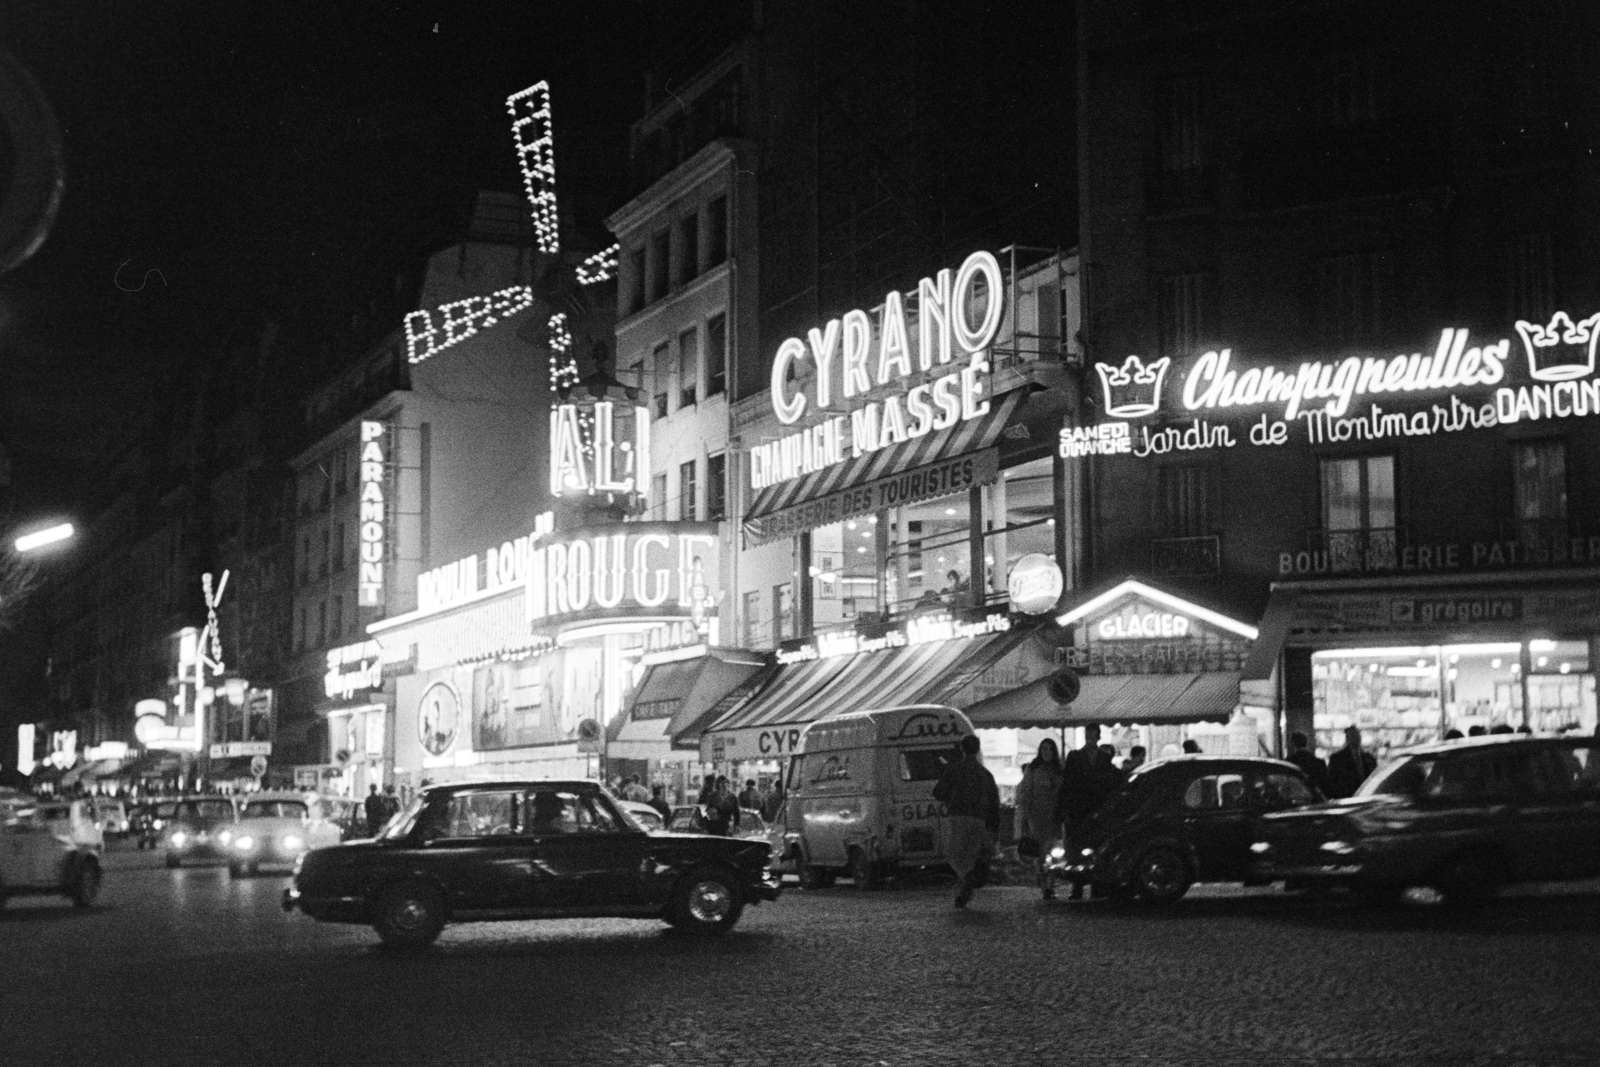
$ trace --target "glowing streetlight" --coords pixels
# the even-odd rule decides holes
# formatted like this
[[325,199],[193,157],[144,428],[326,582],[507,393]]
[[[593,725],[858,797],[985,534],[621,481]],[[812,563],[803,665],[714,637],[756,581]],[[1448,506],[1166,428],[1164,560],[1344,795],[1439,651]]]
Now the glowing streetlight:
[[72,523],[63,523],[36,532],[18,537],[14,543],[17,552],[27,552],[51,544],[71,538],[75,532]]

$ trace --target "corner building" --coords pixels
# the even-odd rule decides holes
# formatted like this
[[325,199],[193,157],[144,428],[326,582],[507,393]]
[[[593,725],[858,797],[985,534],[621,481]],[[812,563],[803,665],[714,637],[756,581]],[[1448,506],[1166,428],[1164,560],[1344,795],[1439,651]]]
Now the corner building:
[[[1597,91],[1586,56],[1600,13],[1587,8],[1481,4],[1470,19],[1443,19],[1428,4],[1125,4],[1088,0],[1079,3],[1081,248],[1085,277],[1086,411],[1062,439],[1084,462],[1090,584],[1134,576],[1259,628],[1240,664],[1242,705],[1254,715],[1262,748],[1281,752],[1286,734],[1304,731],[1326,755],[1352,724],[1380,751],[1474,727],[1589,732],[1595,728],[1594,645],[1600,601],[1596,345],[1600,303],[1593,154]],[[1141,633],[1118,639],[1129,652],[1170,642]]]

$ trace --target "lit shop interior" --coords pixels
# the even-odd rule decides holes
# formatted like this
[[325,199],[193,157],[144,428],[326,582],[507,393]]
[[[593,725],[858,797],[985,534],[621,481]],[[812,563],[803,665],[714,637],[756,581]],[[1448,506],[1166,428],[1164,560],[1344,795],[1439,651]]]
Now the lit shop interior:
[[1526,724],[1535,734],[1592,733],[1596,725],[1596,693],[1588,640],[1534,639],[1520,642],[1340,649],[1315,652],[1312,656],[1316,746],[1327,753],[1344,745],[1343,732],[1350,724],[1362,729],[1365,744],[1376,752],[1436,740],[1452,728],[1469,735],[1474,727],[1519,729]]
[[[973,578],[972,524],[975,517],[966,492],[827,525],[813,531],[811,576],[814,581],[813,622],[817,630],[852,622],[862,613],[908,614],[924,607],[968,605]],[[1034,553],[1055,556],[1053,461],[1047,456],[1005,469],[997,482],[980,490],[983,557],[978,581],[986,604],[1005,601],[1010,567],[1023,556]]]

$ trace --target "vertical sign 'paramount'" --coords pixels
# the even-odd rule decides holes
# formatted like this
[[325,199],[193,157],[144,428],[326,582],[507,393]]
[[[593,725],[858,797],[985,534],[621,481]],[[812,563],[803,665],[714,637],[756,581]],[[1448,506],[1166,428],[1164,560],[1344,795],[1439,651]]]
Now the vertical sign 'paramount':
[[384,444],[385,424],[374,421],[363,421],[361,425],[360,482],[360,551],[358,604],[362,606],[376,606],[382,603],[384,575],[384,554],[386,511],[384,492],[384,476],[385,460]]

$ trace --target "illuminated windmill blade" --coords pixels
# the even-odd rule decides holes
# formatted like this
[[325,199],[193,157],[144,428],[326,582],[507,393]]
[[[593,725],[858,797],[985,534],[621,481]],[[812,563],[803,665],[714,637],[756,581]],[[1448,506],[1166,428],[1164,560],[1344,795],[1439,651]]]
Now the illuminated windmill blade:
[[550,373],[552,388],[558,393],[564,393],[577,385],[580,377],[576,360],[570,354],[573,339],[567,324],[567,314],[558,312],[552,315],[548,321],[548,342],[550,353]]
[[507,98],[508,110],[513,118],[512,131],[529,201],[539,250],[554,256],[559,250],[559,231],[555,190],[555,173],[553,155],[553,126],[548,82],[541,81]]
[[613,277],[617,269],[620,245],[613,245],[583,260],[576,269],[576,278],[580,286],[587,286],[606,281]]

